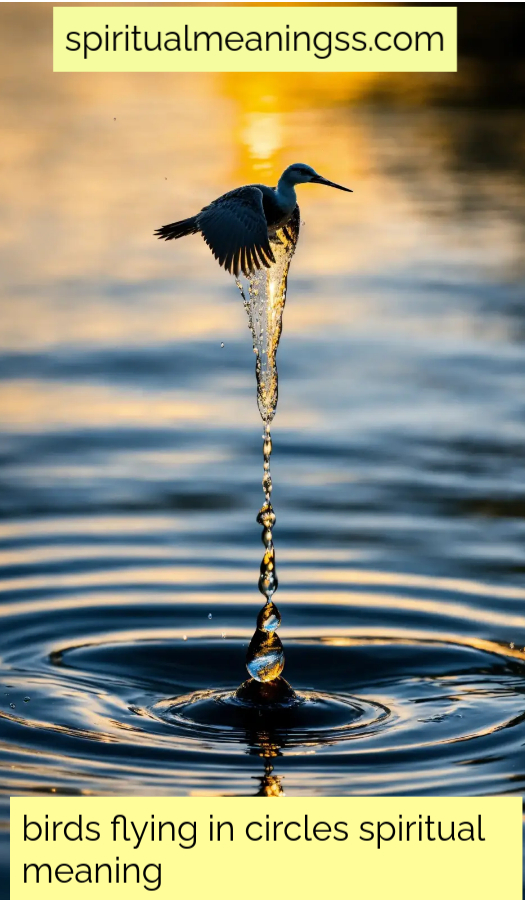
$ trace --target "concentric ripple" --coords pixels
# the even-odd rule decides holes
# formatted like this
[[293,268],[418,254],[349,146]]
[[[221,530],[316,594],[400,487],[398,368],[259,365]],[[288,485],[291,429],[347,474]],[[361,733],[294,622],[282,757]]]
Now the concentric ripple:
[[233,741],[250,746],[257,734],[263,731],[271,732],[282,745],[288,747],[315,747],[322,744],[331,744],[369,733],[390,715],[389,710],[381,705],[350,696],[311,691],[297,693],[296,698],[285,705],[274,705],[263,707],[238,699],[234,691],[200,691],[159,702],[151,711],[163,720],[196,741]]
[[[290,793],[488,793],[520,789],[523,779],[521,759],[525,730],[525,622],[520,615],[521,595],[517,588],[493,590],[481,584],[340,568],[340,584],[326,588],[323,596],[287,596],[284,637],[288,678],[297,693],[297,702],[262,709],[240,700],[233,694],[244,676],[244,658],[259,601],[219,602],[203,590],[177,597],[157,591],[67,588],[41,599],[37,585],[22,583],[2,607],[0,724],[10,772],[6,791],[100,792],[105,793],[214,791],[243,794],[255,792],[272,758],[273,775]],[[337,568],[326,569],[332,582]],[[315,574],[322,583],[323,569]]]

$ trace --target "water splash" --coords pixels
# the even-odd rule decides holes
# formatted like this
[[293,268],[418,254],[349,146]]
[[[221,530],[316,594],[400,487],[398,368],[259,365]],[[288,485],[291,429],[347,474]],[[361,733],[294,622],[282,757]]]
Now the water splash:
[[290,264],[298,241],[300,225],[299,209],[297,206],[289,222],[271,237],[271,245],[276,262],[268,269],[257,270],[249,279],[246,292],[242,283],[237,281],[248,316],[256,362],[257,401],[260,414],[265,426],[263,437],[263,474],[262,483],[265,499],[256,519],[262,527],[262,540],[265,550],[260,569],[259,590],[266,597],[266,602],[257,619],[257,627],[247,651],[246,664],[249,674],[257,682],[272,682],[279,678],[283,670],[285,661],[282,643],[276,632],[281,623],[280,614],[272,599],[278,586],[273,531],[276,519],[271,502],[272,484],[270,464],[272,449],[271,424],[276,411],[278,399],[278,375],[276,359],[282,328],[282,318],[286,299],[287,279]]
[[277,351],[282,330],[282,319],[286,298],[287,280],[289,268],[299,238],[300,222],[299,208],[297,207],[285,227],[279,229],[269,238],[275,260],[271,267],[258,270],[251,276],[245,285],[240,281],[235,282],[241,293],[248,318],[253,340],[253,348],[256,359],[257,401],[262,420],[266,424],[271,423],[276,412],[278,397],[278,376],[276,360]]

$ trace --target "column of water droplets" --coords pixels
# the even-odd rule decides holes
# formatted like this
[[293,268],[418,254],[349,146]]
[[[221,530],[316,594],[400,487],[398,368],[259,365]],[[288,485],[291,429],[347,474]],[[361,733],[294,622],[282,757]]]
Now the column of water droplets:
[[[237,278],[237,282],[248,317],[255,352],[258,409],[264,423],[263,444],[263,486],[265,501],[257,516],[257,521],[262,527],[262,539],[264,550],[258,585],[266,601],[257,618],[257,627],[247,651],[246,664],[249,673],[256,682],[269,683],[279,679],[284,667],[284,654],[281,641],[276,632],[281,623],[281,617],[272,599],[278,585],[273,537],[273,529],[276,519],[271,503],[272,483],[270,468],[272,445],[270,425],[276,412],[278,396],[278,379],[276,356],[282,329],[282,317],[286,299],[287,274],[299,235],[300,225],[300,208],[296,208],[286,227],[280,229],[270,238],[274,261],[270,268],[259,269],[249,279],[247,295],[242,284]],[[284,680],[280,678],[279,687],[289,698],[294,694]]]
[[281,623],[281,618],[278,610],[272,599],[278,585],[273,537],[273,529],[276,519],[271,502],[272,484],[270,465],[272,442],[270,424],[266,423],[263,435],[263,476],[262,483],[265,500],[257,516],[257,521],[262,527],[262,540],[265,550],[261,564],[258,586],[266,601],[257,618],[257,627],[247,651],[246,664],[249,674],[259,682],[269,682],[279,677],[284,667],[284,653],[281,641],[276,632]]

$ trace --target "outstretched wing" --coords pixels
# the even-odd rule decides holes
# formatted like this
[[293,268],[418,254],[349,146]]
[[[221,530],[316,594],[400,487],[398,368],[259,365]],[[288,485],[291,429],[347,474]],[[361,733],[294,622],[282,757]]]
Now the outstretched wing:
[[196,217],[198,226],[206,242],[221,265],[229,272],[238,276],[241,271],[247,276],[256,269],[269,266],[275,259],[270,245],[267,223],[263,207],[263,194],[257,186],[245,186],[226,193],[201,211]]

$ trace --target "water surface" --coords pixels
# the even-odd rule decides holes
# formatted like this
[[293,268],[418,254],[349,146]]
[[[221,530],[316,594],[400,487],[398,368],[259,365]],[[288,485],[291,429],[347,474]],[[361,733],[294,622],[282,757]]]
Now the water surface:
[[[520,153],[524,127],[513,114],[435,110],[420,106],[391,110],[343,101],[340,88],[314,94],[310,106],[291,109],[288,94],[254,92],[210,76],[174,79],[101,78],[41,79],[39,99],[27,73],[1,98],[4,146],[14,161],[2,187],[5,226],[0,237],[2,270],[0,562],[2,566],[0,656],[3,823],[10,793],[123,794],[504,794],[524,791],[525,692],[524,257],[525,193]],[[279,355],[279,409],[272,426],[272,472],[287,678],[305,697],[304,716],[256,723],[208,709],[210,689],[226,696],[244,679],[244,658],[259,606],[261,423],[256,403],[251,342],[239,293],[197,238],[168,247],[150,237],[154,227],[192,211],[235,183],[271,179],[296,158],[354,189],[354,195],[304,186],[300,198],[304,227],[292,266]],[[187,703],[196,691],[204,708]]]

